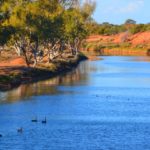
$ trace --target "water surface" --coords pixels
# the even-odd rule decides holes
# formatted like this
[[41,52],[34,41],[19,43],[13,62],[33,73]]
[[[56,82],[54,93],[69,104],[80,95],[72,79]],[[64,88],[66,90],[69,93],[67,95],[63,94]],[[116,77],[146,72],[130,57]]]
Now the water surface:
[[[0,133],[4,135],[0,140],[0,150],[78,150],[146,150],[150,150],[150,57],[103,57],[103,60],[97,61],[86,61],[81,63],[77,69],[72,72],[62,76],[32,84],[23,85],[16,89],[4,93],[0,93]],[[32,123],[31,118],[38,117],[39,121],[38,123]],[[17,133],[17,128],[23,127],[24,131],[22,134]],[[46,116],[48,121],[46,125],[42,124],[41,121]]]

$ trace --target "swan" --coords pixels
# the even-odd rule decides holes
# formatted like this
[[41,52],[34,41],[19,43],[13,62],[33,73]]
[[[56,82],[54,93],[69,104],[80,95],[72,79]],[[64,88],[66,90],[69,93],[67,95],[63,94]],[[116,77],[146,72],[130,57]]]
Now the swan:
[[37,117],[33,119],[32,118],[31,122],[38,122]]
[[22,127],[18,129],[17,130],[18,133],[22,133],[23,132],[23,128]]
[[45,120],[42,120],[42,123],[45,124],[47,123],[47,120],[45,116]]

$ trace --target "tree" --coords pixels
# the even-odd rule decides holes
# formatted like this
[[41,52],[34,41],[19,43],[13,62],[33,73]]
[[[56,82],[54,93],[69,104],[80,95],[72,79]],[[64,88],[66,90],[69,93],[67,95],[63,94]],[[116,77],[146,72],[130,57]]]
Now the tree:
[[85,38],[89,31],[88,30],[88,25],[92,19],[91,20],[91,16],[95,8],[95,3],[90,3],[86,1],[82,6],[74,7],[66,10],[63,15],[63,22],[64,20],[63,27],[64,33],[63,37],[65,41],[67,41],[69,49],[71,50],[72,54],[76,54],[77,52],[77,48],[80,40],[81,41]]
[[50,0],[52,1],[46,0],[29,1],[23,0],[16,1],[18,0],[14,1],[13,2],[13,3],[9,1],[4,2],[3,6],[2,7],[3,13],[7,12],[9,17],[4,21],[3,25],[6,26],[11,26],[15,29],[15,33],[13,34],[12,34],[10,42],[13,46],[18,54],[19,55],[23,54],[25,58],[27,64],[29,67],[31,59],[34,59],[34,64],[38,63],[37,62],[37,54],[39,49],[39,43],[40,43],[48,39],[52,41],[52,37],[54,38],[53,39],[57,36],[59,32],[54,30],[54,28],[57,30],[59,14],[63,13],[62,12],[61,8],[62,9],[57,0]]
[[[79,0],[5,0],[1,0],[0,7],[0,20],[2,23],[2,29],[8,29],[6,30],[0,30],[0,32],[4,33],[9,30],[6,40],[2,39],[5,41],[3,43],[9,44],[9,46],[13,47],[19,56],[23,55],[29,67],[31,63],[34,67],[38,62],[40,54],[40,62],[45,56],[49,62],[53,59],[57,57],[62,54],[62,50],[68,48],[70,49],[73,55],[76,54],[79,44],[79,40],[82,40],[87,34],[87,24],[90,22],[92,13],[95,7],[95,3],[85,2],[82,6]],[[3,38],[6,35],[1,34]]]
[[125,22],[126,26],[128,23],[129,25],[132,24],[136,24],[136,21],[131,19],[127,19]]

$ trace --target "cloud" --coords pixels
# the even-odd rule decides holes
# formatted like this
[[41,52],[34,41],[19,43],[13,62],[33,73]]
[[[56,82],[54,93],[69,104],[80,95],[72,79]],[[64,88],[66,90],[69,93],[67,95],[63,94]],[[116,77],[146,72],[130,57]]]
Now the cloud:
[[137,11],[144,3],[144,0],[135,0],[137,1],[132,1],[127,4],[128,5],[124,7],[119,9],[118,11],[122,13],[129,13]]
[[109,6],[106,6],[106,8],[104,12],[105,13],[116,13],[114,14],[123,13],[132,13],[138,11],[144,4],[144,0],[130,0],[125,3],[122,2],[122,0],[112,0],[110,4],[109,2]]

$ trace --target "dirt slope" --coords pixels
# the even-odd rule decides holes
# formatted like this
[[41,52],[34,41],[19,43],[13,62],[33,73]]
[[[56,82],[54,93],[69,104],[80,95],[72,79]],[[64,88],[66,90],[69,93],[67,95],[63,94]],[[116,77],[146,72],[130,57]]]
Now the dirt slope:
[[88,42],[93,42],[100,41],[105,42],[120,43],[124,41],[126,41],[130,43],[134,46],[141,44],[144,44],[149,45],[150,43],[150,31],[146,31],[148,32],[142,32],[132,35],[128,33],[122,33],[114,35],[109,36],[101,35],[93,35],[89,36],[86,40]]
[[10,66],[8,67],[21,66],[26,66],[25,60],[21,57],[19,57],[17,58],[11,59],[7,61],[1,61],[0,63],[0,67],[7,67]]

